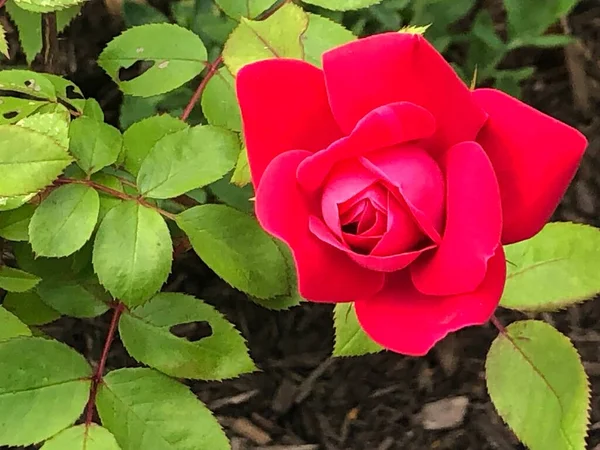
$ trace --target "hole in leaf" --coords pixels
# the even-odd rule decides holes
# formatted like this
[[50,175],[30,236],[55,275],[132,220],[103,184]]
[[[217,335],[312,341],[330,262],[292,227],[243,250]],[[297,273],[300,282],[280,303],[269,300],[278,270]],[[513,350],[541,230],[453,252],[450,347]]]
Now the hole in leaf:
[[69,99],[84,99],[84,97],[82,95],[75,91],[75,88],[72,86],[70,85],[66,87],[66,97]]
[[26,80],[24,83],[24,84],[27,88],[31,88],[35,83],[35,80],[31,79],[33,80]]
[[14,118],[18,116],[19,115],[19,111],[10,111],[3,113],[3,115],[4,118],[9,120]]
[[212,329],[210,325],[207,321],[198,321],[196,322],[192,322],[181,324],[175,325],[170,328],[170,332],[174,335],[178,337],[186,339],[191,342],[196,342],[204,338],[210,337],[213,333]]
[[155,62],[150,60],[139,60],[135,62],[135,63],[128,67],[122,67],[119,69],[118,76],[119,81],[129,81],[141,75],[154,66]]

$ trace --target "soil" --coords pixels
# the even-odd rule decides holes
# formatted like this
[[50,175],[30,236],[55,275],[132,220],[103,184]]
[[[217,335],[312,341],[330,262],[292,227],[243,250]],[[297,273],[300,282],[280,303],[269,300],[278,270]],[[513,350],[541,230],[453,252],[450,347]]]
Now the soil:
[[[324,305],[305,305],[286,312],[271,312],[255,305],[221,281],[195,255],[189,254],[176,262],[169,288],[190,293],[213,304],[238,326],[248,341],[252,356],[260,367],[260,372],[220,383],[190,382],[191,389],[215,412],[231,437],[234,450],[256,449],[289,450],[386,450],[394,449],[481,450],[510,450],[522,448],[497,416],[485,390],[484,359],[496,332],[490,325],[463,330],[445,339],[425,358],[412,358],[390,353],[347,359],[332,359],[332,307]],[[600,71],[600,6],[594,1],[582,1],[567,22],[578,41],[570,52],[570,66],[562,50],[536,50],[513,56],[518,64],[533,63],[539,68],[534,77],[525,87],[525,100],[534,106],[581,129],[590,138],[590,147],[577,177],[556,214],[556,219],[571,220],[600,226]],[[107,12],[102,3],[92,0],[85,6],[83,14],[70,26],[60,43],[66,54],[65,66],[71,78],[89,95],[99,100],[109,122],[116,124],[121,96],[115,86],[95,64],[95,59],[106,42],[119,32],[122,23]],[[572,338],[586,365],[593,389],[591,420],[588,449],[600,449],[600,302],[590,301],[567,311],[542,316]],[[108,316],[91,320],[62,319],[48,328],[49,332],[79,350],[92,362],[97,361],[108,326]],[[421,411],[426,403],[455,398],[455,405],[467,404],[466,415],[447,429],[428,430]],[[108,369],[134,364],[117,340],[109,354]],[[501,310],[498,317],[504,324],[525,316]],[[580,93],[585,101],[576,106],[574,92]]]

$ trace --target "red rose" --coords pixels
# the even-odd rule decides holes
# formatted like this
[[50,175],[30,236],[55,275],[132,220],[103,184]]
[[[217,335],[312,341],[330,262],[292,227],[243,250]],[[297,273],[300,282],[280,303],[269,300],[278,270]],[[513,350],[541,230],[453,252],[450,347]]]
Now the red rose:
[[421,356],[452,330],[487,322],[498,304],[504,287],[506,266],[502,245],[524,240],[538,233],[553,212],[575,172],[587,143],[582,133],[494,89],[469,90],[442,57],[423,37],[393,32],[359,40],[329,51],[323,57],[323,71],[300,60],[276,59],[257,62],[244,67],[237,76],[237,86],[252,177],[256,190],[256,214],[263,228],[289,245],[296,261],[300,294],[315,302],[354,302],[360,325],[376,341],[392,351]]

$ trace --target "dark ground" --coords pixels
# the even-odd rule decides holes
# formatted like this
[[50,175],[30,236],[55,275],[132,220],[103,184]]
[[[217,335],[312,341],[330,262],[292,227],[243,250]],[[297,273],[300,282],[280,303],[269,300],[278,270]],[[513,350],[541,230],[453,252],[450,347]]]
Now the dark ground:
[[[464,330],[441,342],[426,358],[411,358],[389,353],[350,359],[329,359],[333,343],[331,306],[307,305],[285,312],[271,312],[256,306],[216,277],[191,253],[176,263],[171,287],[193,294],[214,304],[238,326],[248,340],[252,355],[263,372],[220,383],[191,382],[192,388],[222,421],[231,436],[234,450],[257,449],[288,450],[385,450],[393,449],[484,450],[509,450],[522,448],[498,418],[485,392],[484,359],[496,331],[489,326]],[[567,64],[562,50],[534,50],[515,56],[507,64],[532,62],[540,68],[533,79],[525,88],[525,100],[536,107],[581,129],[590,138],[590,147],[576,180],[558,211],[557,217],[600,226],[600,66],[600,4],[583,1],[568,21],[572,31],[581,41],[572,51]],[[103,46],[120,29],[119,21],[107,14],[101,3],[93,1],[85,7],[84,14],[70,27],[62,41],[71,78],[83,88],[85,95],[97,98],[105,110],[108,122],[117,123],[120,97],[116,88],[93,63]],[[588,449],[600,450],[600,302],[589,302],[569,311],[543,316],[572,338],[586,363],[594,392]],[[92,362],[98,359],[108,324],[108,317],[89,321],[60,320],[48,330],[85,354]],[[436,431],[425,430],[420,412],[425,404],[454,396],[463,396],[469,401],[466,416],[455,428]],[[109,369],[133,364],[118,341],[110,352]],[[520,317],[515,313],[500,311],[500,318],[505,324]],[[574,90],[582,97],[578,108],[573,101]]]

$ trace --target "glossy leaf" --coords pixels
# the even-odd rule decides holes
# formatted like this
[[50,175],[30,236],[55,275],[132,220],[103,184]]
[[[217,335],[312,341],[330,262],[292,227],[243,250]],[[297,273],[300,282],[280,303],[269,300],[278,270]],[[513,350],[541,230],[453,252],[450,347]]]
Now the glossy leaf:
[[544,322],[530,320],[515,322],[506,328],[506,334],[500,334],[492,344],[486,362],[486,374],[488,391],[497,410],[520,440],[532,450],[549,450],[584,449],[587,423],[589,419],[590,395],[589,383],[577,352],[568,338]]
[[334,346],[333,356],[340,357],[361,356],[367,354],[380,352],[385,349],[370,338],[363,330],[360,325],[357,318],[353,303],[339,303],[335,305],[334,314],[335,342]]
[[16,69],[0,70],[0,89],[5,91],[22,93],[32,97],[53,101],[57,100],[55,89],[53,85],[43,74],[28,70]]
[[[113,79],[124,93],[137,96],[148,97],[168,92],[182,85],[196,76],[204,69],[207,58],[207,52],[205,46],[197,35],[190,31],[177,25],[161,23],[144,25],[129,29],[109,43],[98,58],[98,63]],[[139,75],[130,80],[120,81],[119,76],[120,68],[128,68],[138,61],[149,62],[152,66]]]
[[304,47],[304,59],[308,62],[320,68],[322,64],[321,58],[324,52],[333,48],[352,41],[356,39],[352,32],[348,30],[341,25],[326,18],[318,15],[309,13],[308,16],[309,19],[307,31],[302,35],[302,43]]
[[0,212],[0,237],[13,241],[27,241],[29,238],[28,229],[31,218],[35,212],[36,206],[31,204],[27,204],[15,209],[8,211]]
[[12,97],[0,97],[0,125],[13,124],[23,119],[39,110],[46,105],[50,105],[49,101],[39,100],[34,100]]
[[31,326],[43,325],[51,322],[61,317],[59,313],[44,303],[36,291],[31,291],[22,293],[8,293],[3,300],[3,306],[9,311],[19,318],[24,323]]
[[0,342],[0,445],[17,446],[26,446],[49,438],[74,423],[81,414],[88,399],[90,384],[91,368],[83,356],[67,346],[56,341],[43,338],[19,337]]
[[100,121],[87,117],[79,117],[72,122],[69,129],[70,141],[69,150],[76,159],[79,166],[88,174],[94,173],[109,165],[115,163],[122,149],[123,141],[120,131],[112,126]]
[[91,187],[80,184],[68,184],[60,187],[53,191],[40,205],[34,213],[29,225],[29,237],[33,250],[37,255],[49,257],[58,257],[67,256],[79,250],[89,240],[96,225],[100,206],[98,193]]
[[0,341],[4,341],[10,339],[23,336],[31,336],[31,331],[28,326],[24,323],[16,316],[0,305]]
[[167,225],[159,213],[154,210],[144,207],[133,201],[125,201],[110,210],[98,228],[94,244],[93,265],[101,284],[115,297],[132,307],[141,304],[158,292],[166,280],[171,270],[172,252],[172,240]]
[[[238,331],[217,311],[211,306],[191,296],[177,293],[160,293],[142,306],[133,309],[122,317],[119,326],[120,336],[127,350],[133,358],[173,377],[209,380],[219,380],[236,377],[241,374],[251,372],[256,368],[249,356],[245,341]],[[194,342],[178,337],[171,333],[170,328],[176,325],[193,322],[207,322],[212,331],[211,335]]]
[[161,139],[167,135],[188,128],[184,122],[170,115],[164,114],[163,115],[153,116],[135,123],[126,130],[123,135],[123,142],[125,154],[124,167],[132,174],[137,176],[141,167],[143,162],[150,152],[153,146]]
[[153,198],[163,199],[175,197],[196,188],[202,187],[219,179],[233,168],[239,151],[240,145],[238,137],[233,133],[223,129],[211,126],[198,126],[167,135],[157,142],[144,160],[137,178],[137,183],[143,195]]
[[122,450],[114,437],[107,429],[93,423],[89,425],[82,424],[72,427],[65,430],[50,439],[42,446],[40,450]]
[[244,146],[239,153],[235,168],[231,178],[231,183],[236,185],[240,187],[243,187],[250,183],[251,183],[251,175],[249,165],[247,149]]
[[109,309],[108,304],[112,298],[99,283],[94,275],[85,277],[78,277],[71,280],[53,279],[45,279],[37,286],[36,291],[44,303],[54,310],[61,314],[73,317],[84,318],[95,317],[104,313]]
[[10,58],[8,46],[8,42],[6,38],[6,31],[3,25],[1,23],[0,26],[0,53],[4,55],[6,58]]
[[300,40],[301,36],[306,30],[308,26],[308,18],[305,12],[296,5],[289,3],[281,8],[270,17],[262,21],[255,21],[243,18],[238,26],[230,36],[225,45],[223,52],[224,62],[234,76],[242,66],[255,61],[273,58],[285,57],[302,59],[305,54]]
[[41,278],[21,270],[3,265],[0,268],[0,289],[3,289],[9,292],[25,292],[31,290],[41,281]]
[[234,287],[259,298],[269,298],[290,293],[286,262],[273,239],[264,232],[252,217],[223,205],[202,205],[187,210],[177,216],[177,224],[188,236],[195,251],[212,270]]
[[67,166],[72,161],[67,150],[51,138],[40,133],[16,125],[1,125],[0,130],[0,196],[8,197],[36,192],[51,183]]
[[100,387],[97,399],[97,408],[103,425],[112,432],[123,450],[193,450],[197,449],[230,450],[228,439],[219,424],[210,411],[186,386],[154,370],[143,368],[136,369],[121,369],[110,373],[104,377],[104,382]]
[[[39,113],[22,119],[17,122],[18,126],[40,133],[52,139],[62,147],[68,148],[69,144],[69,138],[68,134],[69,124],[68,112],[66,115],[59,112],[55,112]],[[50,106],[55,106],[52,103]]]
[[277,0],[216,0],[217,5],[229,16],[235,19],[239,19],[243,17],[252,19],[255,18],[272,6]]
[[591,298],[600,292],[600,278],[598,274],[600,267],[597,256],[600,252],[600,230],[592,226],[570,223],[549,223],[539,234],[528,240],[504,247],[507,260],[507,280],[501,303],[503,307],[524,311],[553,311]]
[[241,118],[239,106],[236,96],[234,79],[228,69],[223,67],[217,71],[207,84],[203,94],[201,103],[203,112],[210,124],[222,127],[239,132],[241,131]]

